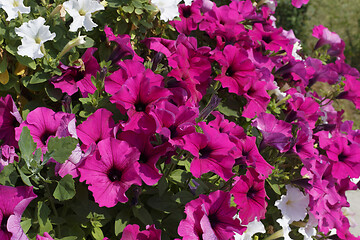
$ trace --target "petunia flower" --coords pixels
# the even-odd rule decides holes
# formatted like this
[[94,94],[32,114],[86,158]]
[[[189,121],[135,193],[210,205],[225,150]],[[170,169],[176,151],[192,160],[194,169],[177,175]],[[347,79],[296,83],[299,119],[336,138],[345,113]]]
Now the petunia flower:
[[265,179],[258,179],[258,173],[252,168],[248,168],[246,175],[240,176],[230,192],[234,197],[234,201],[237,205],[237,208],[240,210],[238,214],[241,220],[242,224],[247,224],[255,220],[255,218],[260,219],[264,219],[266,211],[267,203],[265,199],[267,196],[265,190]]
[[179,16],[178,5],[177,7],[178,3],[182,0],[151,0],[151,4],[155,5],[160,11],[161,15],[160,14],[160,19],[166,21],[173,20],[174,18]]
[[97,71],[100,71],[100,67],[96,59],[93,55],[97,49],[95,48],[88,48],[82,56],[77,62],[79,62],[79,65],[67,66],[60,62],[58,67],[62,72],[61,76],[54,75],[49,81],[53,84],[55,88],[59,88],[64,93],[71,95],[75,94],[79,89],[83,96],[83,97],[87,97],[89,93],[92,94],[96,91],[96,87],[94,85],[91,80],[91,76],[96,76]]
[[36,237],[36,240],[55,240],[48,234],[50,233],[44,232],[43,236],[40,236],[39,233]]
[[4,168],[4,166],[6,166],[15,161],[18,161],[18,157],[16,153],[15,154],[15,150],[14,146],[3,145],[1,146],[0,147],[0,173]]
[[213,240],[222,239],[230,239],[234,236],[235,232],[242,234],[246,228],[240,225],[240,220],[234,217],[236,213],[236,208],[230,206],[230,200],[231,196],[229,193],[218,190],[218,191],[210,193],[208,196],[204,195],[200,195],[199,198],[187,203],[185,207],[186,219],[182,220],[179,225],[178,230],[179,235],[183,237],[183,240],[192,240],[209,239]]
[[292,2],[291,2],[293,6],[297,8],[301,8],[302,5],[306,5],[309,1],[310,0],[292,0]]
[[290,185],[286,185],[287,193],[281,197],[281,199],[276,201],[275,206],[279,208],[284,216],[289,219],[290,222],[302,220],[306,217],[307,213],[306,207],[307,208],[309,204],[309,197],[308,195],[304,195],[298,188],[293,187]]
[[64,1],[63,5],[68,14],[73,18],[73,21],[70,26],[70,31],[72,32],[76,32],[79,28],[84,27],[86,31],[90,31],[95,27],[98,25],[92,21],[91,17],[92,13],[96,12],[97,11],[104,10],[104,6],[97,1],[93,0],[70,0],[65,2]]
[[79,167],[80,175],[80,181],[85,181],[89,185],[89,189],[93,194],[95,200],[99,205],[101,207],[113,207],[119,202],[123,203],[129,201],[125,193],[133,184],[141,186],[141,180],[138,173],[139,165],[138,160],[140,156],[140,152],[134,147],[130,147],[128,143],[112,138],[108,138],[98,142],[98,151],[83,161],[85,163]]
[[255,217],[255,220],[251,222],[246,226],[247,228],[245,232],[241,235],[237,233],[235,233],[234,240],[252,240],[252,236],[256,233],[265,233],[266,231],[264,226],[261,221],[258,221]]
[[56,34],[49,31],[49,26],[44,25],[45,23],[45,19],[39,16],[38,18],[22,24],[19,28],[15,28],[15,32],[18,36],[22,37],[21,42],[23,44],[18,47],[18,54],[22,56],[27,56],[33,59],[40,58],[44,56],[42,48],[44,43],[55,38]]
[[20,125],[19,124],[23,121],[22,120],[21,116],[10,94],[5,97],[1,97],[0,100],[0,138],[1,144],[5,144],[11,146],[18,147],[18,144],[16,139],[15,138],[15,127]]
[[131,224],[125,227],[122,234],[122,238],[119,240],[139,240],[137,239],[146,240],[160,240],[161,238],[161,230],[155,228],[155,225],[148,225],[146,226],[146,230],[140,231],[140,229],[139,225],[135,224],[131,225]]
[[23,3],[23,0],[0,0],[0,8],[4,9],[8,16],[5,21],[9,21],[18,17],[20,13],[21,14],[26,13],[26,14],[30,13],[30,7],[25,7]]
[[1,224],[0,229],[0,240],[10,240],[14,239],[19,240],[28,240],[28,239],[21,227],[20,223],[22,214],[28,205],[33,199],[37,197],[33,192],[33,188],[27,186],[13,187],[0,185],[0,220]]

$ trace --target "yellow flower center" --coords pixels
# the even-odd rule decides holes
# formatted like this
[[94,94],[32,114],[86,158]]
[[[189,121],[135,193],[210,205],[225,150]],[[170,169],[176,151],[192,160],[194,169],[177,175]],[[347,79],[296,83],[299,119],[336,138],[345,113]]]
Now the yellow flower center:
[[36,37],[35,40],[36,43],[39,44],[41,43],[41,39],[38,37]]
[[18,7],[19,5],[19,4],[18,0],[14,0],[13,3],[13,7]]
[[80,8],[79,13],[81,16],[85,16],[86,14],[86,10],[85,12],[82,8],[81,10]]

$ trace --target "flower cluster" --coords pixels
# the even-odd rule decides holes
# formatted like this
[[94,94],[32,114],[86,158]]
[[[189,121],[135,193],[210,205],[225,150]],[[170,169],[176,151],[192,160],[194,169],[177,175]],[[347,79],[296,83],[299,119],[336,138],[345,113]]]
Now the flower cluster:
[[[0,191],[4,197],[0,202],[1,236],[5,239],[28,239],[25,235],[38,240],[74,236],[78,238],[111,239],[176,239],[249,239],[254,235],[273,238],[278,232],[286,239],[302,235],[306,238],[330,236],[335,231],[339,239],[356,239],[349,230],[351,224],[342,209],[350,206],[345,193],[359,188],[351,179],[360,177],[360,145],[359,130],[353,130],[351,121],[342,121],[342,112],[336,111],[331,104],[339,99],[348,99],[359,109],[359,72],[345,63],[343,39],[321,25],[313,28],[313,35],[318,41],[313,50],[328,48],[323,54],[333,62],[327,64],[319,59],[302,56],[299,41],[292,32],[276,27],[274,16],[276,1],[262,1],[256,4],[249,0],[234,0],[230,4],[218,6],[209,0],[179,1],[151,1],[162,13],[156,24],[165,24],[159,20],[173,20],[166,24],[167,30],[155,37],[147,35],[140,39],[124,33],[104,12],[97,20],[99,27],[92,19],[92,14],[105,9],[111,14],[136,14],[153,8],[145,1],[134,1],[133,5],[124,6],[113,1],[106,3],[93,0],[69,0],[55,7],[51,17],[60,12],[60,18],[73,17],[56,25],[50,20],[39,16],[13,29],[22,39],[15,57],[46,58],[23,67],[35,76],[22,72],[23,76],[11,93],[18,96],[16,104],[10,94],[0,99]],[[90,45],[80,34],[67,44],[54,59],[44,46],[44,42],[65,40],[55,29],[68,28],[73,33],[84,27],[96,41]],[[32,227],[24,220],[20,228],[21,216],[29,202],[35,198],[33,188],[39,197],[35,205],[38,226]],[[322,96],[312,87],[319,82],[334,86],[330,96]],[[16,16],[0,0],[0,5],[11,20]],[[309,1],[293,1],[292,5],[299,7]],[[18,14],[27,13],[19,0]],[[85,45],[84,50],[75,51],[74,46]],[[34,217],[29,211],[23,219]],[[134,22],[142,20],[131,15]],[[176,36],[171,39],[158,36]],[[132,30],[139,25],[129,25]],[[62,57],[69,53],[68,59]]]

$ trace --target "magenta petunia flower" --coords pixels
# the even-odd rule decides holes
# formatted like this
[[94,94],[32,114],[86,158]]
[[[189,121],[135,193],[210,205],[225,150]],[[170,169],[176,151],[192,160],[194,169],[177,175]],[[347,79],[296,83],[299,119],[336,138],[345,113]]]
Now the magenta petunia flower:
[[119,202],[123,203],[129,201],[124,192],[126,192],[132,184],[141,185],[141,180],[138,173],[139,165],[138,160],[140,156],[140,152],[134,147],[130,147],[128,143],[112,138],[108,138],[98,142],[98,151],[84,160],[83,164],[79,166],[80,176],[80,181],[85,181],[89,185],[89,189],[93,194],[96,203],[98,203],[100,207],[113,207]]
[[113,136],[113,129],[115,126],[114,120],[112,118],[112,114],[109,110],[105,109],[98,109],[91,115],[82,123],[78,125],[76,131],[79,138],[83,144],[81,149],[85,150],[88,149],[91,144],[96,144],[100,141]]
[[0,173],[4,168],[4,167],[15,161],[18,161],[18,157],[16,153],[15,154],[15,150],[14,146],[2,145],[0,147]]
[[291,124],[281,120],[277,120],[274,115],[266,113],[262,113],[253,121],[252,126],[258,128],[262,134],[263,138],[263,144],[272,146],[278,149],[282,152],[286,152],[290,146],[290,140],[292,137],[291,128],[292,128]]
[[148,70],[135,76],[135,77],[127,79],[126,81],[119,91],[113,95],[110,99],[111,102],[115,103],[127,111],[127,114],[129,118],[128,122],[124,126],[124,131],[128,130],[140,132],[143,131],[150,132],[154,132],[156,127],[154,118],[148,113],[153,109],[155,104],[165,100],[171,95],[171,92],[167,89],[161,86],[161,82],[157,79],[162,79],[160,75],[153,74],[151,70]]
[[36,240],[55,240],[48,234],[50,233],[44,232],[43,236],[40,236],[39,233],[36,237]]
[[314,26],[313,30],[313,34],[312,34],[314,37],[319,39],[315,46],[315,50],[319,48],[324,45],[328,44],[330,45],[330,49],[328,50],[328,54],[331,56],[335,56],[340,58],[341,59],[345,59],[344,55],[343,53],[345,48],[345,44],[343,40],[341,39],[337,33],[329,31],[330,30],[322,25],[318,25],[320,26]]
[[63,93],[67,93],[71,96],[79,90],[82,94],[83,97],[87,97],[89,93],[92,94],[95,92],[96,88],[93,84],[91,80],[91,76],[96,76],[96,72],[100,71],[100,67],[96,59],[93,55],[97,49],[95,48],[88,48],[81,58],[80,65],[68,66],[65,65],[60,62],[58,67],[62,72],[62,76],[55,76],[50,79],[50,81],[54,86],[55,88],[59,88]]
[[230,200],[231,196],[229,192],[218,191],[210,193],[208,196],[204,195],[200,195],[199,198],[187,203],[185,207],[186,218],[180,222],[178,229],[178,234],[183,237],[183,240],[222,239],[230,239],[234,236],[235,232],[242,234],[246,229],[246,227],[241,226],[239,219],[235,218],[234,217],[237,211],[235,207],[230,207]]
[[301,8],[302,5],[306,5],[309,1],[310,0],[292,0],[292,2],[291,2],[293,6],[297,8]]
[[225,180],[229,179],[233,176],[232,169],[235,161],[233,157],[228,154],[234,149],[235,145],[233,142],[231,142],[228,135],[224,133],[221,133],[217,130],[209,126],[204,122],[200,122],[199,125],[203,130],[204,134],[198,133],[192,133],[184,136],[184,144],[183,149],[189,151],[194,157],[191,163],[190,169],[192,174],[197,178],[200,178],[202,174],[209,172],[213,172],[217,174]]
[[153,112],[158,123],[157,132],[160,134],[174,147],[183,145],[183,136],[195,132],[195,118],[199,116],[198,108],[193,108],[185,106],[181,106],[177,107],[169,102],[165,101],[158,105],[156,105],[160,108],[156,108]]
[[235,158],[235,165],[243,165],[253,167],[258,174],[259,174],[258,179],[266,179],[271,173],[274,168],[261,156],[256,145],[256,137],[245,136],[244,138],[238,139],[234,143],[236,144],[236,148],[231,155]]
[[28,240],[20,225],[21,219],[22,214],[28,205],[33,199],[37,197],[33,192],[33,188],[25,186],[15,187],[6,186],[0,185],[0,220],[1,224],[0,229],[0,239],[5,240],[10,240],[14,239],[19,240]]
[[251,78],[256,76],[255,68],[251,61],[243,50],[231,45],[227,45],[222,52],[220,51],[214,53],[213,58],[222,66],[221,73],[214,79],[220,81],[223,87],[227,87],[231,93],[235,93],[241,95],[247,91],[244,88]]
[[38,107],[27,115],[26,121],[22,122],[19,127],[18,126],[15,130],[17,142],[19,140],[22,130],[24,126],[28,127],[35,143],[37,144],[37,148],[41,148],[41,149],[44,154],[47,150],[47,143],[50,137],[56,137],[56,133],[60,125],[61,119],[65,116],[72,115],[62,112],[58,112],[56,113],[52,110],[45,107]]
[[139,165],[139,175],[142,180],[148,185],[153,185],[157,183],[163,175],[159,173],[159,169],[156,168],[156,164],[160,157],[166,154],[167,148],[162,145],[155,147],[153,147],[150,141],[150,136],[145,134],[138,134],[134,132],[130,131],[124,131],[117,136],[119,140],[123,140],[127,142],[130,146],[135,147],[141,153],[138,159]]
[[240,222],[245,225],[255,220],[255,218],[259,219],[264,219],[266,211],[267,203],[265,199],[267,196],[265,190],[265,181],[263,178],[262,180],[258,178],[258,173],[254,169],[250,168],[247,171],[246,176],[244,175],[240,176],[236,183],[230,192],[234,197],[234,202],[236,203],[239,210],[239,217],[242,221]]
[[135,224],[131,225],[127,225],[124,229],[122,234],[122,238],[119,240],[161,240],[161,230],[155,228],[155,225],[148,225],[146,226],[146,230],[141,231],[138,229],[140,229],[139,225]]
[[178,7],[180,15],[180,21],[176,20],[169,22],[170,24],[174,26],[179,33],[182,33],[186,35],[190,35],[191,31],[196,30],[198,26],[198,23],[202,21],[202,16],[200,10],[202,5],[200,1],[197,1],[192,4],[193,5],[187,6],[184,4],[179,4]]
[[357,109],[360,109],[360,80],[355,78],[351,76],[348,76],[346,80],[344,82],[345,86],[344,87],[344,92],[340,93],[337,97],[339,99],[346,99],[353,102],[353,103]]
[[118,45],[117,46],[114,50],[110,56],[109,60],[111,60],[113,64],[121,64],[120,60],[126,56],[131,55],[134,61],[143,62],[143,59],[135,53],[135,52],[132,48],[131,41],[130,43],[131,38],[130,36],[125,34],[123,35],[114,35],[114,34],[111,28],[105,25],[104,30],[106,36],[109,40],[114,42]]
[[11,146],[18,147],[18,144],[16,139],[15,138],[15,127],[19,126],[19,125],[22,121],[21,115],[20,114],[10,94],[5,97],[1,97],[0,100],[0,140],[1,144],[5,144]]

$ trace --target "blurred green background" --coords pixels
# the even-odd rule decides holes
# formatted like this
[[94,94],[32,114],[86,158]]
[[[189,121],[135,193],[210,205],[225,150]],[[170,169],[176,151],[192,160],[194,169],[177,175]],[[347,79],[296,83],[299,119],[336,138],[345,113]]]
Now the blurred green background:
[[[346,63],[360,70],[360,0],[310,0],[308,4],[299,9],[296,8],[291,5],[291,0],[278,0],[278,6],[276,10],[277,26],[282,27],[286,30],[293,29],[296,37],[301,40],[304,54],[308,56],[311,55],[312,50],[316,43],[317,39],[312,36],[312,32],[313,26],[321,24],[329,29],[330,31],[335,32],[343,39],[346,45],[345,51]],[[338,110],[345,109],[344,120],[350,120],[354,121],[354,128],[360,128],[360,110],[356,109],[352,103],[346,100],[337,100],[333,106]],[[320,94],[330,89],[327,85],[318,83],[315,87]]]

